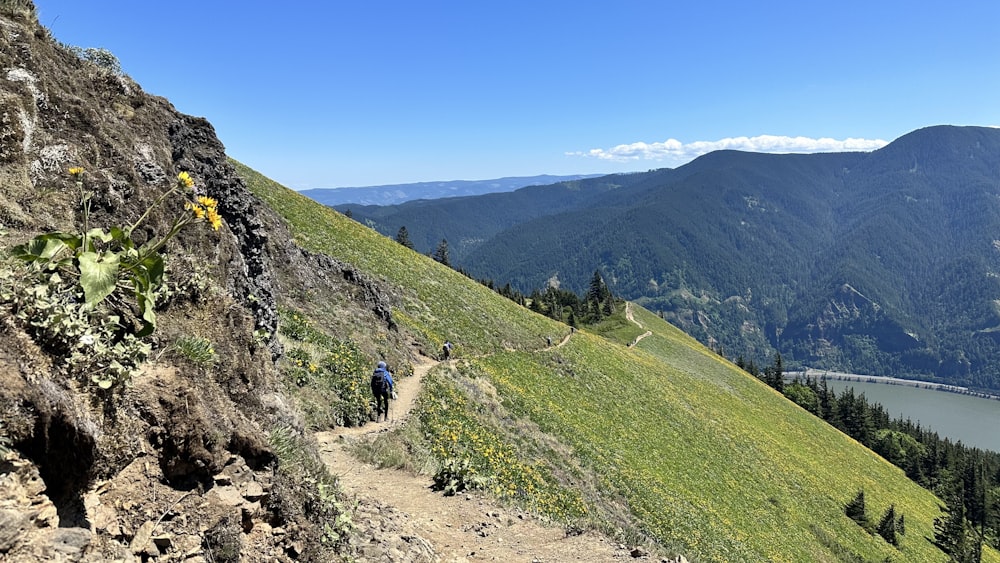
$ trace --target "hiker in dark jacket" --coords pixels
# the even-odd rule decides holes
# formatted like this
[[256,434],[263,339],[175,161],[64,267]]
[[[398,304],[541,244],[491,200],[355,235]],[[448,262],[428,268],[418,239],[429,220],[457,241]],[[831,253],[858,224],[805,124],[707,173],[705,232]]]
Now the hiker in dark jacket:
[[375,422],[379,422],[379,416],[383,415],[383,422],[388,420],[389,399],[394,387],[394,383],[391,375],[384,361],[380,361],[373,373],[371,383],[372,392],[375,398],[376,406],[376,418]]

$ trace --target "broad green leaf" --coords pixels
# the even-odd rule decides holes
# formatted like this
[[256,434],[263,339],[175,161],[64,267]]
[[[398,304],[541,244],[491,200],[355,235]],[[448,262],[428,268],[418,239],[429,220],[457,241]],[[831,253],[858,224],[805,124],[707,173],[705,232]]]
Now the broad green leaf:
[[154,254],[147,257],[142,261],[141,265],[145,267],[148,273],[148,281],[150,288],[150,290],[158,288],[162,284],[165,264],[162,256],[158,254]]
[[155,307],[155,301],[153,295],[152,290],[148,288],[144,291],[139,291],[138,285],[135,294],[138,305],[142,314],[142,318],[144,322],[143,327],[135,335],[140,338],[150,335],[155,329],[156,320]]
[[[144,322],[143,327],[138,331],[134,335],[138,338],[143,338],[152,334],[155,330],[155,322]],[[150,309],[150,313],[155,319],[155,315]]]
[[105,233],[102,229],[98,228],[94,228],[87,232],[87,236],[92,240],[99,240],[105,243],[109,242],[113,239],[113,235],[109,233]]
[[69,247],[63,240],[47,235],[43,235],[34,238],[25,244],[16,246],[12,250],[12,254],[16,257],[28,262],[50,260],[62,250]]
[[115,290],[118,277],[119,265],[118,255],[113,253],[102,253],[84,252],[79,256],[80,276],[80,284],[83,288],[86,304],[92,308],[101,302]]

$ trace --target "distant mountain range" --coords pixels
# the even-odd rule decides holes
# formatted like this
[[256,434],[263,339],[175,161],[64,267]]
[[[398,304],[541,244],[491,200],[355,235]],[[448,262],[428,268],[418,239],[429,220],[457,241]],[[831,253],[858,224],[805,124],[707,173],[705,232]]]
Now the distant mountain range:
[[509,177],[486,180],[474,180],[440,181],[361,187],[352,187],[302,190],[301,193],[320,203],[331,206],[350,203],[366,205],[391,205],[419,199],[434,199],[502,192],[509,192],[526,186],[551,184],[563,181],[575,180],[595,177],[600,175],[571,175],[567,176],[540,175],[525,177]]
[[704,342],[719,346],[731,357],[741,354],[761,362],[779,350],[788,364],[872,374],[916,377],[1000,390],[1000,128],[937,126],[915,131],[872,153],[781,155],[722,151],[711,153],[676,169],[608,176],[525,188],[510,193],[409,203],[387,207],[339,206],[390,237],[405,225],[418,250],[428,252],[446,238],[452,262],[477,277],[509,282],[524,292],[555,282],[580,292],[598,268],[616,293],[645,305]]

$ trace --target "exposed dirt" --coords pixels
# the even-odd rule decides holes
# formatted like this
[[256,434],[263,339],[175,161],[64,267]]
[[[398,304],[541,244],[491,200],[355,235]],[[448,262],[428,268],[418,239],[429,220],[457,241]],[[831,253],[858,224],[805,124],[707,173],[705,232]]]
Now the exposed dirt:
[[[380,525],[394,536],[410,539],[393,547],[391,538],[373,534],[372,543],[360,552],[371,560],[468,562],[477,561],[526,561],[537,562],[560,561],[598,562],[617,560],[650,560],[646,553],[615,544],[593,532],[568,536],[561,527],[547,525],[519,509],[501,506],[490,499],[476,494],[462,494],[449,497],[431,490],[432,478],[392,469],[379,469],[355,460],[344,446],[354,440],[367,440],[404,423],[408,418],[424,377],[438,362],[424,358],[414,366],[414,376],[397,381],[398,400],[391,402],[389,423],[368,423],[362,427],[342,428],[316,434],[323,460],[333,474],[338,476],[346,494],[359,500],[363,506],[382,506],[377,515],[359,513],[357,517],[378,518]],[[408,552],[400,548],[413,547]]]
[[[626,301],[626,318],[631,322],[635,324],[640,328],[644,328],[642,324],[635,320],[631,308],[631,303]],[[647,337],[652,335],[652,332],[647,330],[646,332],[638,336],[630,343],[627,345],[630,347],[637,345],[641,340]]]

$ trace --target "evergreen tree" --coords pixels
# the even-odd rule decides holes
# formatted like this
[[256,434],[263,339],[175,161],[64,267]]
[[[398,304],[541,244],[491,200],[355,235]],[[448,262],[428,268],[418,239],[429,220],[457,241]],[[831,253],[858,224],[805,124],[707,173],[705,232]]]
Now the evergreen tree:
[[415,249],[409,237],[408,231],[405,226],[402,226],[397,233],[396,238],[395,237],[396,242],[410,249]]
[[899,521],[896,516],[894,505],[890,505],[882,517],[876,529],[877,533],[890,544],[897,547],[899,542],[897,535],[898,531],[897,527]]
[[599,270],[596,269],[591,279],[587,295],[587,300],[592,303],[599,305],[602,303],[609,292]]
[[536,289],[532,291],[532,292],[529,298],[530,300],[529,309],[533,311],[538,313],[542,313],[542,296],[540,292]]
[[824,376],[821,380],[819,385],[820,389],[819,395],[820,401],[820,413],[821,417],[832,425],[836,426],[834,419],[836,410],[836,397],[833,391],[829,389],[827,378]]
[[442,239],[432,257],[436,261],[446,266],[451,267],[448,248],[448,244],[446,239]]
[[602,313],[603,311],[604,316],[610,316],[614,313],[615,309],[614,302],[612,297],[610,293],[608,293],[604,301],[603,308]]
[[867,530],[869,525],[869,521],[866,509],[864,492],[862,488],[852,500],[845,505],[845,514],[854,521]]
[[596,269],[590,283],[586,298],[587,315],[591,321],[598,321],[605,317],[610,315],[613,311],[613,304],[605,303],[613,298],[601,275],[599,270]]
[[779,392],[783,392],[784,388],[784,377],[783,375],[784,371],[782,358],[780,352],[776,352],[773,363],[771,367],[772,371],[773,382],[772,386]]
[[764,370],[764,381],[770,386],[780,392],[784,392],[783,365],[780,353],[776,353],[773,363]]
[[982,534],[987,518],[987,510],[985,472],[982,460],[978,450],[974,450],[963,458],[962,478],[964,494],[962,502],[966,508],[966,518],[971,525]]
[[982,538],[978,536],[966,520],[966,510],[963,502],[964,492],[964,485],[959,477],[951,486],[952,490],[948,496],[946,505],[941,507],[944,514],[934,520],[934,535],[933,542],[949,556],[949,562],[958,563],[977,563],[981,562]]

